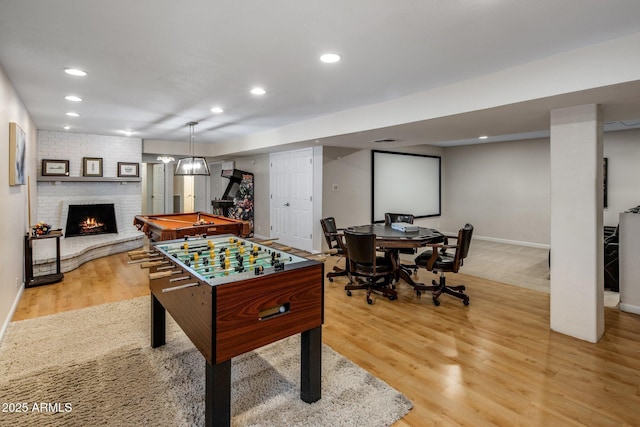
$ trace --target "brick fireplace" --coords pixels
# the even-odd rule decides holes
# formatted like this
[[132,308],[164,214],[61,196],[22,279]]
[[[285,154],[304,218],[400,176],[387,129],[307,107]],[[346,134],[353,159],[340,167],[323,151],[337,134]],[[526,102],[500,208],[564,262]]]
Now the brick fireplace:
[[[61,242],[62,272],[69,271],[92,259],[141,247],[143,243],[143,235],[133,225],[133,217],[141,213],[142,205],[142,188],[140,179],[123,179],[117,177],[117,162],[141,162],[142,150],[142,141],[138,138],[77,134],[62,132],[38,131],[38,159],[37,208],[32,217],[32,223],[40,221],[51,224],[54,229],[62,229],[65,235]],[[70,213],[74,215],[74,207],[87,208],[91,205],[109,206],[113,213],[113,223],[108,231],[99,233],[91,231],[92,225],[85,225],[87,232],[68,234],[67,225]],[[34,246],[34,271],[35,275],[46,274],[54,268],[55,248],[53,242],[43,241]],[[69,177],[41,177],[41,159],[52,159],[69,160]],[[82,157],[103,158],[103,177],[88,179],[82,176]],[[77,221],[71,217],[72,223]]]

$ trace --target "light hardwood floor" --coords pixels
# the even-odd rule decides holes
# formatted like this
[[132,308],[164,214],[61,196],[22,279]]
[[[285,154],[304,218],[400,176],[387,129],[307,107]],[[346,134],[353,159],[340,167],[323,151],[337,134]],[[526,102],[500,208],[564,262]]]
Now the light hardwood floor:
[[[406,395],[415,406],[396,426],[468,425],[473,426],[505,425],[544,426],[640,426],[640,333],[640,317],[610,308],[605,309],[606,333],[598,344],[584,342],[549,330],[549,297],[547,293],[510,285],[459,273],[448,275],[450,284],[466,284],[471,301],[467,308],[457,299],[442,295],[440,307],[435,307],[427,295],[418,298],[405,283],[399,283],[399,300],[391,301],[377,296],[373,305],[367,305],[363,292],[355,292],[348,298],[343,289],[347,279],[340,278],[331,283],[325,279],[325,323],[323,329],[323,342]],[[13,320],[29,318],[148,294],[146,273],[136,265],[128,265],[126,253],[93,261],[66,275],[64,281],[58,284],[26,289]],[[418,279],[425,282],[436,276],[422,269]],[[327,272],[337,259],[331,256],[324,264]]]

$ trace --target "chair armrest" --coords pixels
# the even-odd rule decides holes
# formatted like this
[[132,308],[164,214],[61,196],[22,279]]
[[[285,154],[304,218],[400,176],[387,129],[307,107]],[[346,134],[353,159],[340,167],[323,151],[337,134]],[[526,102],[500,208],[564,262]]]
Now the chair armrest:
[[457,248],[457,245],[453,245],[440,243],[429,243],[431,244],[427,244],[426,246],[434,248],[440,248],[445,250],[448,249],[453,249]]
[[619,240],[618,235],[610,235],[605,238],[604,241],[605,246],[607,245],[614,244],[618,244],[619,242]]
[[432,271],[433,267],[433,264],[437,261],[439,256],[443,255],[452,256],[445,251],[448,249],[453,249],[457,248],[457,245],[452,245],[440,243],[432,243],[425,245],[428,247],[432,247],[433,249],[431,256],[427,262],[426,267],[427,271]]
[[610,255],[618,253],[619,249],[619,243],[615,242],[615,243],[610,242],[605,245],[604,250],[604,254],[606,255]]

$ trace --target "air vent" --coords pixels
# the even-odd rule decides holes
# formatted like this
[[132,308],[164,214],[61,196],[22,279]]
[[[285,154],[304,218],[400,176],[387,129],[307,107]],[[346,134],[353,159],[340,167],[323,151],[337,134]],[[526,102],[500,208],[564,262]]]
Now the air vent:
[[371,142],[378,143],[382,143],[395,142],[396,140],[392,138],[385,138],[381,139],[374,140]]

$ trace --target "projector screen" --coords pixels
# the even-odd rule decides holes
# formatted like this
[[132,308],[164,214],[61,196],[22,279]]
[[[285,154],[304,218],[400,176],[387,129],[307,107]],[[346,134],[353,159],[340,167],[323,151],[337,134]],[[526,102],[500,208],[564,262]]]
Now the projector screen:
[[413,214],[416,218],[421,217],[437,216],[441,214],[441,157],[433,156],[372,150],[372,223],[384,221],[384,213],[394,213]]

